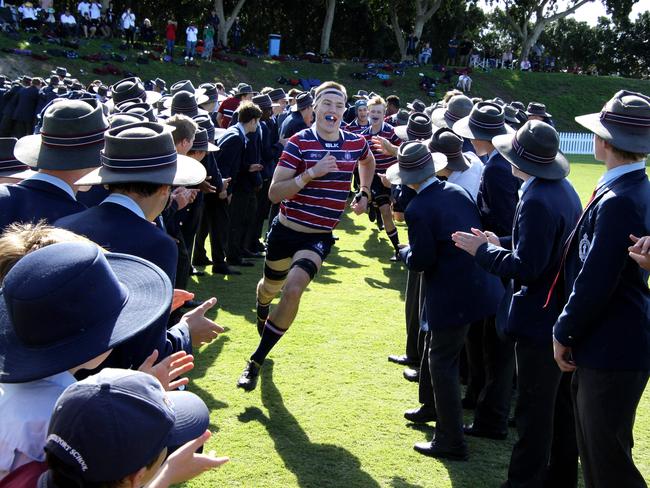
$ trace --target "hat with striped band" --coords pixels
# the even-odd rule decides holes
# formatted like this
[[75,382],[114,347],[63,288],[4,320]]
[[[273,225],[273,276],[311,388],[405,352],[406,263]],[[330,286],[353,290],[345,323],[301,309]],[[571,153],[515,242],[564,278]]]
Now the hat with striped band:
[[177,154],[170,127],[152,121],[121,126],[107,131],[105,146],[101,153],[101,167],[93,171],[75,183],[79,185],[91,185],[116,183],[137,182],[178,186],[199,184],[206,178],[206,170],[201,163],[189,157]]
[[468,97],[464,95],[457,95],[450,98],[445,107],[436,108],[431,114],[431,118],[433,125],[440,128],[444,127],[449,128],[457,121],[469,115],[473,106],[472,100]]
[[143,117],[147,120],[151,122],[156,122],[157,120],[156,116],[154,112],[153,107],[145,102],[130,102],[124,102],[118,106],[118,113],[129,114],[135,114],[139,115]]
[[284,90],[283,88],[276,88],[267,93],[273,102],[277,102],[284,99],[285,100],[287,99],[287,95]]
[[167,110],[161,112],[161,115],[169,115],[182,114],[191,117],[201,114],[207,114],[207,112],[197,106],[205,103],[210,100],[206,95],[200,94],[195,94],[185,91],[179,91],[170,98],[165,101],[163,105]]
[[151,91],[146,91],[142,82],[138,77],[132,77],[123,79],[111,86],[111,93],[112,99],[107,102],[110,107],[112,103],[117,104],[120,102],[137,98],[152,105],[159,100],[162,96],[160,93]]
[[513,135],[508,134],[494,137],[492,142],[496,150],[511,164],[525,173],[535,177],[551,180],[559,180],[569,175],[569,163],[565,156],[559,151],[559,135],[551,125],[538,120],[529,120]]
[[431,138],[432,134],[432,128],[431,119],[426,115],[422,113],[414,113],[409,116],[407,125],[395,127],[395,134],[401,139],[405,141],[408,140],[425,140]]
[[447,164],[446,169],[453,171],[465,171],[471,166],[471,162],[464,155],[462,151],[463,139],[448,128],[441,128],[436,131],[428,142],[428,148],[431,153],[441,153],[445,155],[447,159]]
[[615,94],[613,98],[607,102],[600,113],[595,113],[574,117],[577,122],[616,148],[620,150],[641,154],[650,154],[650,98],[644,94],[622,90]]
[[6,178],[22,180],[36,173],[26,165],[17,160],[14,155],[14,149],[17,139],[10,137],[0,138],[0,178]]
[[219,147],[216,146],[209,141],[209,135],[207,130],[203,128],[198,128],[195,133],[193,144],[190,151],[195,151],[214,152],[219,150]]
[[104,134],[109,125],[103,111],[101,102],[94,100],[84,100],[54,99],[42,114],[42,126],[40,134],[26,136],[18,140],[14,150],[14,154],[18,160],[32,167],[51,170],[75,170],[89,168],[95,168],[100,166],[100,154],[104,141]]
[[455,133],[465,138],[480,140],[491,141],[494,136],[506,134],[511,134],[515,132],[512,128],[505,123],[505,115],[504,108],[497,104],[492,102],[478,102],[472,109],[469,115],[461,119],[453,124],[452,129]]
[[407,141],[399,146],[397,157],[398,162],[387,169],[386,176],[392,184],[401,184],[405,185],[418,184],[433,176],[439,171],[443,169],[447,166],[447,160],[446,156],[440,153],[431,153],[423,142],[417,141]]

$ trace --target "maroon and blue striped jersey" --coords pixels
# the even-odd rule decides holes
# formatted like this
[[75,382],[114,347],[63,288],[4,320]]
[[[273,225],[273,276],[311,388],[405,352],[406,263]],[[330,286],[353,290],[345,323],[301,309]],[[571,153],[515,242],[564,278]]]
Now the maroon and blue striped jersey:
[[[379,132],[375,133],[372,132],[372,125],[363,130],[360,134],[365,137],[369,144],[373,136],[379,136],[385,138],[395,146],[399,146],[402,142],[400,138],[395,134],[393,126],[384,122]],[[374,156],[376,164],[375,169],[375,173],[385,173],[386,169],[397,162],[397,158],[394,156],[385,154],[381,151],[377,150],[370,146]]]
[[290,221],[311,228],[321,230],[332,230],[339,222],[349,194],[352,176],[358,161],[368,157],[369,147],[364,137],[340,129],[339,141],[326,141],[318,137],[315,129],[309,128],[299,132],[289,139],[281,156],[278,165],[285,168],[293,169],[299,175],[315,165],[328,153],[336,158],[338,171],[313,179],[295,195],[281,203],[280,211]]

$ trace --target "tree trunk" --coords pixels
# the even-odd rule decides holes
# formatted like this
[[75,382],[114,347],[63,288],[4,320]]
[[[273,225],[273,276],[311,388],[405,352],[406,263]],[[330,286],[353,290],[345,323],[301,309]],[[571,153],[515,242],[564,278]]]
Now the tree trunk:
[[234,23],[235,19],[239,14],[246,0],[238,0],[235,7],[228,18],[226,18],[223,4],[223,0],[214,0],[214,7],[217,13],[219,20],[219,40],[224,47],[228,47],[228,33]]
[[548,22],[545,19],[536,23],[531,33],[527,37],[522,44],[521,56],[519,60],[520,62],[524,59],[528,58],[530,50],[536,43]]
[[[414,24],[414,29],[413,33],[419,42],[421,38],[424,27],[427,23],[441,6],[442,0],[416,0],[416,14]],[[395,34],[400,54],[401,61],[406,59],[406,51],[407,47],[403,32],[400,26],[395,4],[391,4],[391,16],[390,14],[391,25]]]
[[391,7],[391,12],[390,17],[391,25],[395,34],[396,40],[400,54],[400,60],[404,60],[406,57],[406,44],[404,36],[402,31],[399,25],[399,21],[396,9],[393,3]]
[[330,38],[335,14],[336,0],[326,0],[326,13],[324,21],[322,30],[320,50],[320,54],[325,55],[329,54],[330,44]]

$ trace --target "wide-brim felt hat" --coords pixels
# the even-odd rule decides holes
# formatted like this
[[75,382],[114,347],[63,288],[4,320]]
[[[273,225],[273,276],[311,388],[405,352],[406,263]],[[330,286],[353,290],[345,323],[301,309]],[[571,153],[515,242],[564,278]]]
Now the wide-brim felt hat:
[[446,169],[453,171],[464,171],[470,168],[472,163],[462,152],[463,139],[448,128],[439,128],[433,135],[431,139],[427,142],[427,147],[431,153],[441,153],[445,155],[447,159]]
[[404,141],[409,140],[426,140],[432,137],[433,132],[431,120],[428,116],[422,113],[412,113],[409,117],[406,125],[397,126],[394,129],[395,134]]
[[[197,106],[205,103],[210,101],[210,97],[199,91],[195,93],[185,92],[186,93],[190,93],[193,97],[195,101]],[[171,97],[166,99],[163,103],[163,107],[166,109],[171,109],[174,102],[174,97],[176,97],[183,92],[178,92]],[[178,112],[181,113],[183,112]]]
[[525,112],[529,116],[534,115],[542,117],[550,118],[553,116],[547,112],[545,104],[537,102],[530,102]]
[[282,100],[287,100],[287,95],[283,88],[276,88],[267,93],[273,102],[276,102]]
[[454,123],[470,114],[473,104],[470,98],[464,95],[457,95],[450,98],[445,107],[439,107],[433,110],[430,117],[433,125],[439,128],[451,128]]
[[298,112],[303,110],[313,105],[313,99],[310,93],[306,92],[303,92],[296,96],[296,103],[291,107],[291,111]]
[[12,137],[0,138],[0,178],[7,178],[21,180],[26,178],[35,174],[36,172],[32,170],[26,165],[17,160],[14,155],[14,150],[17,139]]
[[553,127],[539,120],[532,120],[527,122],[513,135],[509,134],[493,137],[492,143],[498,152],[515,167],[532,176],[550,180],[558,180],[568,176],[570,169],[568,160],[559,150],[559,136]]
[[447,159],[442,153],[431,153],[425,144],[419,141],[408,141],[399,146],[397,157],[399,162],[394,164],[387,169],[385,174],[391,184],[402,185],[418,184],[433,176],[447,166]]
[[600,113],[594,113],[575,117],[575,121],[619,150],[641,154],[650,154],[650,97],[640,93],[622,90],[615,94],[613,98],[607,102]]
[[145,117],[139,114],[131,113],[125,113],[119,112],[109,116],[109,124],[111,129],[125,125],[136,123],[145,122],[149,121]]
[[204,95],[208,98],[207,102],[202,102],[205,103],[210,102],[214,102],[218,101],[218,91],[215,84],[209,83],[202,83],[199,87],[195,94],[198,95]]
[[194,151],[199,151],[214,152],[219,150],[219,148],[209,141],[209,135],[208,130],[200,126],[195,133],[194,141],[191,150]]
[[69,78],[72,76],[67,70],[65,67],[56,67],[55,69],[51,71],[51,75],[56,75],[60,77],[61,78]]
[[103,111],[102,104],[96,100],[78,100],[56,99],[44,110],[41,133],[24,137],[18,140],[14,150],[14,154],[18,160],[28,165],[39,169],[60,170],[73,170],[89,168],[95,168],[100,166],[100,153],[104,140],[104,134],[109,125]]
[[491,102],[478,102],[473,108],[468,116],[454,123],[451,128],[454,132],[462,137],[471,139],[491,141],[494,136],[506,134],[511,134],[515,132],[512,128],[505,123],[505,115],[503,107]]
[[407,108],[416,112],[423,113],[425,113],[424,112],[426,108],[426,104],[422,101],[416,98],[413,102],[409,103],[407,103]]
[[252,98],[252,102],[260,107],[260,109],[270,109],[275,105],[277,106],[278,104],[274,104],[269,95],[268,94],[264,94],[262,95],[257,95]]
[[171,85],[170,89],[170,93],[172,96],[177,93],[181,91],[187,91],[195,94],[196,90],[191,80],[181,80]]
[[241,83],[234,89],[233,94],[233,96],[252,94],[257,96],[258,92],[254,91],[250,84]]
[[162,94],[158,92],[150,91],[145,90],[143,83],[139,78],[135,77],[126,78],[119,81],[110,87],[111,99],[106,102],[109,108],[121,102],[134,99],[139,99],[144,102],[154,105],[162,96]]
[[177,154],[172,135],[172,128],[166,125],[150,122],[125,125],[107,131],[105,146],[101,153],[101,167],[94,170],[76,182],[77,185],[103,185],[113,183],[139,182],[177,186],[192,186],[200,183],[206,179],[206,169],[200,162],[184,155]]
[[139,115],[143,117],[147,120],[151,122],[156,122],[157,119],[152,106],[144,102],[140,102],[138,103],[129,103],[121,105],[120,108],[119,113],[128,114],[134,114]]
[[8,272],[0,290],[0,383],[22,383],[44,378],[76,367],[110,350],[149,328],[169,312],[172,296],[172,286],[166,274],[154,264],[135,256],[115,253],[105,253],[92,242],[64,242],[47,246],[26,255]]

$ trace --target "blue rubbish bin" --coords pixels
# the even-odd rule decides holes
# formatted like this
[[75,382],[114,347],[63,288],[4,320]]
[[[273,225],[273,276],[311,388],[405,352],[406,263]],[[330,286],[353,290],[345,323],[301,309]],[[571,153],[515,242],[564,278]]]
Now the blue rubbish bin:
[[275,34],[270,34],[269,37],[269,56],[279,56],[280,52],[281,35]]

